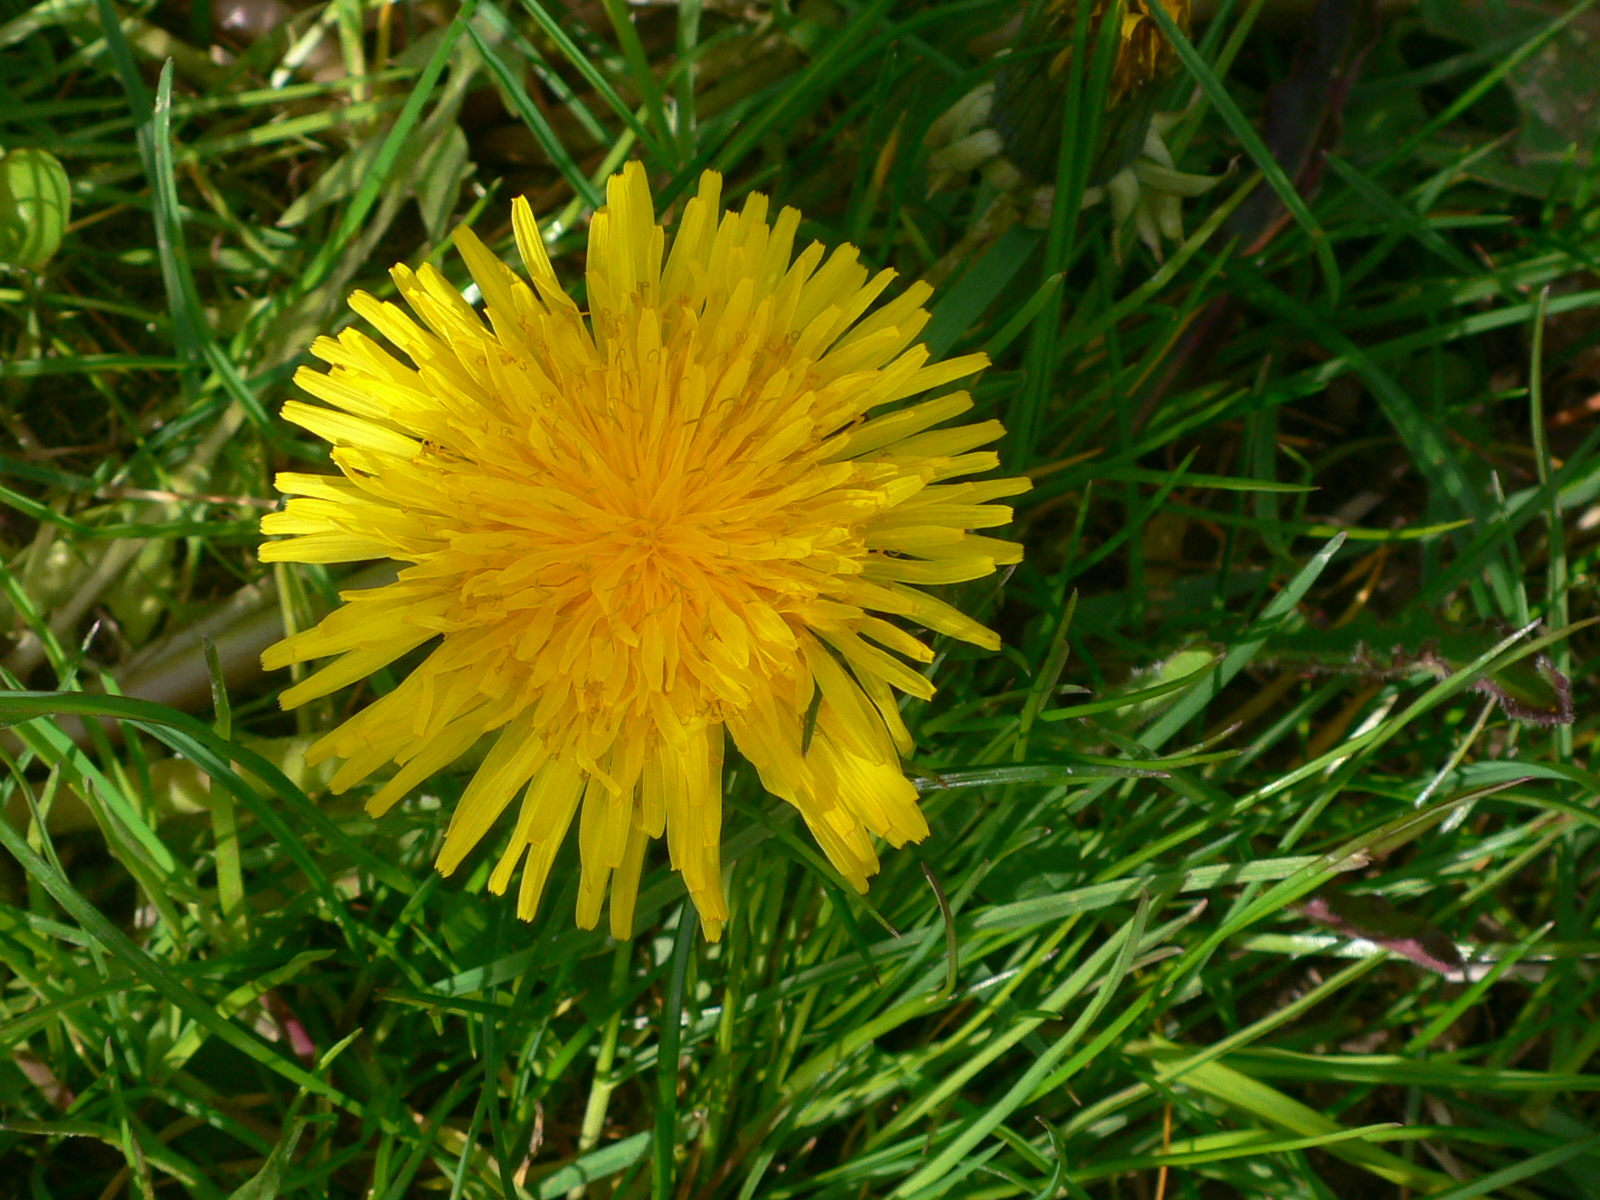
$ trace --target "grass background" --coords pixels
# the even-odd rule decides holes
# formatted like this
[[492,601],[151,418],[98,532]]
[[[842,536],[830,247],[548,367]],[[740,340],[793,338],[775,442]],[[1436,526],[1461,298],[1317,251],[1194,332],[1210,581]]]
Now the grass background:
[[[1069,136],[1050,228],[998,227],[993,188],[976,178],[929,197],[922,135],[935,116],[992,73],[1021,8],[998,0],[722,2],[229,3],[5,2],[0,30],[0,142],[52,150],[73,178],[73,224],[45,269],[0,277],[5,670],[0,886],[0,1196],[454,1196],[1302,1198],[1600,1197],[1597,840],[1593,631],[1566,627],[1592,614],[1600,487],[1600,239],[1590,6],[1428,0],[1387,10],[1236,0],[1208,8],[1158,106],[1188,112],[1171,141],[1183,170],[1232,174],[1188,211],[1190,237],[1159,264],[1078,201],[1112,130],[1092,80],[1057,96]],[[932,838],[888,857],[867,898],[855,898],[741,764],[728,771],[731,925],[716,947],[698,941],[677,879],[653,856],[632,944],[571,928],[576,855],[564,853],[534,924],[484,893],[487,853],[447,884],[428,869],[464,772],[450,772],[377,824],[298,764],[307,737],[393,682],[386,676],[286,718],[252,659],[266,641],[324,611],[343,577],[319,568],[264,570],[253,555],[272,471],[326,458],[274,415],[312,336],[338,327],[351,286],[389,294],[388,264],[429,260],[466,282],[445,240],[461,220],[506,252],[511,195],[530,194],[560,273],[581,282],[585,218],[608,173],[639,156],[668,209],[708,164],[805,212],[802,236],[857,242],[871,263],[944,276],[927,336],[938,351],[989,350],[976,401],[1011,428],[1005,454],[1038,481],[1017,509],[1027,562],[960,595],[1005,635],[997,656],[943,645],[935,701],[907,705]],[[1476,639],[1440,673],[1299,671],[1273,648],[1322,624],[1407,619],[1412,656],[1434,619],[1463,624]],[[1513,723],[1474,683],[1537,648],[1529,624],[1574,686],[1574,725]],[[1306,914],[1337,880],[1349,920],[1334,929]]]

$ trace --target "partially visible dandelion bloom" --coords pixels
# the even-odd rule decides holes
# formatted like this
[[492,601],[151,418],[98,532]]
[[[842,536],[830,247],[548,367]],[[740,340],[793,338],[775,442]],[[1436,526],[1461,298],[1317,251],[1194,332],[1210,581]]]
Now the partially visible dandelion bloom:
[[921,587],[977,579],[1021,558],[1020,546],[968,531],[1008,523],[1012,510],[993,501],[1027,490],[1026,479],[962,480],[997,466],[998,421],[936,429],[972,406],[966,391],[900,404],[982,369],[982,354],[935,363],[916,337],[928,319],[922,283],[873,310],[894,272],[867,273],[853,247],[792,249],[800,213],[785,208],[770,225],[766,197],[752,194],[741,213],[720,214],[720,176],[707,171],[667,250],[642,166],[613,177],[591,227],[587,265],[588,319],[559,286],[526,200],[513,204],[513,228],[532,287],[464,228],[454,238],[486,304],[488,323],[434,267],[393,269],[398,291],[422,323],[360,291],[351,306],[415,364],[407,366],[358,329],[314,343],[329,372],[300,371],[298,385],[331,408],[291,400],[283,416],[330,442],[342,476],[279,474],[288,508],[264,518],[262,560],[325,563],[387,558],[406,564],[392,585],[354,592],[323,622],[268,649],[266,667],[334,658],[281,696],[286,709],[334,692],[437,638],[431,653],[398,687],[318,741],[308,757],[344,759],[330,786],[343,792],[392,761],[399,768],[366,805],[377,816],[489,734],[494,741],[453,813],[436,866],[449,875],[520,795],[515,827],[488,883],[501,894],[522,863],[517,914],[532,919],[557,852],[576,816],[581,867],[576,920],[595,926],[609,885],[611,931],[629,937],[647,843],[662,836],[712,939],[729,919],[720,872],[724,740],[729,735],[770,792],[795,806],[832,863],[860,892],[879,865],[872,834],[898,847],[929,832],[899,760],[913,747],[895,693],[929,698],[934,686],[911,665],[934,657],[906,623],[994,649],[996,635]]
[[[1093,51],[1107,17],[1117,20],[1116,50],[1105,95],[1105,108],[1114,129],[1108,142],[1116,156],[1126,153],[1115,128],[1125,121],[1134,125],[1132,149],[1142,145],[1148,106],[1128,103],[1144,99],[1152,85],[1162,82],[1178,64],[1176,52],[1150,13],[1157,2],[1186,34],[1190,24],[1190,0],[1049,0],[1020,26],[1011,51],[1001,60],[997,78],[980,85],[933,121],[923,141],[930,150],[930,190],[939,191],[972,170],[981,169],[995,186],[1012,191],[1029,181],[1052,181],[1056,173],[1066,86],[1080,4],[1089,3],[1087,43]],[[1040,46],[1062,46],[1053,53],[1039,54]]]
[[[1190,22],[1190,0],[1093,0],[1090,18],[1089,46],[1094,46],[1103,20],[1110,13],[1120,15],[1117,52],[1112,71],[1107,101],[1114,105],[1131,93],[1158,81],[1178,64],[1176,52],[1150,13],[1157,2],[1187,35]],[[1071,41],[1079,0],[1047,0],[1043,15],[1052,41],[1059,38]],[[1072,52],[1070,46],[1058,53],[1051,62],[1052,74],[1065,74]]]
[[[1207,192],[1219,178],[1179,172],[1163,139],[1179,115],[1154,113],[1158,87],[1180,62],[1153,14],[1158,4],[1186,35],[1190,24],[1190,0],[1048,0],[1025,20],[1018,18],[1018,37],[993,79],[972,90],[931,124],[927,136],[929,193],[947,188],[976,170],[1001,194],[974,227],[991,238],[1017,220],[1034,228],[1047,228],[1053,210],[1067,88],[1080,10],[1087,3],[1087,45],[1096,48],[1106,21],[1113,20],[1116,48],[1104,97],[1104,138],[1092,164],[1082,206],[1111,202],[1114,254],[1121,259],[1121,230],[1129,221],[1158,262],[1162,259],[1163,240],[1182,241],[1182,200]],[[971,257],[976,246],[962,245],[959,260]],[[1039,53],[1039,47],[1062,46],[1053,52]]]

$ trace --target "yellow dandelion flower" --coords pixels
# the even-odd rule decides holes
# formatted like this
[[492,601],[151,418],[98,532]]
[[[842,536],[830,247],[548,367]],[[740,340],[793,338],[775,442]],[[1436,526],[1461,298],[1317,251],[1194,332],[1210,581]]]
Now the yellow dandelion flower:
[[800,213],[786,208],[769,224],[767,198],[752,194],[740,213],[720,213],[720,176],[706,172],[668,247],[641,166],[612,177],[588,238],[587,317],[558,284],[527,201],[513,204],[514,231],[532,286],[463,228],[454,238],[486,305],[486,320],[434,267],[391,273],[413,314],[358,291],[351,306],[411,361],[408,366],[356,328],[312,346],[330,371],[300,370],[298,385],[326,406],[290,401],[283,416],[328,441],[341,476],[281,473],[276,485],[293,500],[263,521],[262,560],[325,563],[385,558],[406,564],[392,585],[344,594],[341,609],[264,653],[266,667],[333,659],[281,695],[288,709],[350,684],[430,641],[432,652],[397,688],[318,741],[309,757],[342,759],[331,788],[345,791],[391,762],[398,768],[366,804],[377,816],[487,735],[494,739],[452,816],[436,866],[451,874],[520,794],[514,831],[488,882],[502,894],[521,864],[518,916],[532,919],[558,849],[576,818],[581,862],[577,923],[595,926],[609,885],[611,931],[628,937],[647,843],[662,836],[712,939],[728,918],[721,877],[722,766],[728,736],[771,792],[796,807],[834,866],[861,892],[878,866],[874,834],[897,847],[929,832],[900,760],[912,747],[895,695],[932,696],[933,684],[911,665],[934,657],[908,624],[995,649],[996,635],[921,587],[977,579],[1021,558],[1019,545],[969,531],[1008,523],[1010,508],[992,502],[1027,490],[1026,479],[964,480],[997,466],[998,421],[936,428],[972,406],[966,391],[901,404],[982,369],[982,354],[937,363],[915,338],[927,320],[925,284],[873,309],[895,273],[868,274],[854,247],[792,249]]
[[[1188,32],[1190,21],[1190,0],[1093,0],[1090,18],[1089,45],[1095,45],[1102,22],[1108,14],[1115,14],[1120,20],[1118,46],[1107,98],[1108,104],[1114,105],[1127,95],[1159,80],[1177,65],[1176,52],[1149,13],[1155,3],[1160,3],[1183,31]],[[1079,0],[1048,0],[1043,13],[1047,26],[1055,36],[1070,38]],[[1052,59],[1051,72],[1057,75],[1065,74],[1072,52],[1069,46]]]

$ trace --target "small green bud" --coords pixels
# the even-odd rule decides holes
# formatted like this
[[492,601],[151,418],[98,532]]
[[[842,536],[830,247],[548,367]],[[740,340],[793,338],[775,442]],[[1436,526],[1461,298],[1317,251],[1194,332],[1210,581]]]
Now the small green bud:
[[35,269],[44,265],[59,248],[69,219],[70,207],[70,182],[66,171],[54,156],[41,149],[17,149],[0,157],[0,264],[20,268]]

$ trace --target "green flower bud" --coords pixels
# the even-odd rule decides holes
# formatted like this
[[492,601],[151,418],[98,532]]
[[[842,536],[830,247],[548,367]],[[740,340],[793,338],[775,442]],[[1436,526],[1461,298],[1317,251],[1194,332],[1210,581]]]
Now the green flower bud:
[[18,268],[35,269],[44,265],[59,248],[69,219],[70,207],[70,182],[66,171],[54,156],[40,149],[19,149],[0,156],[0,264]]

